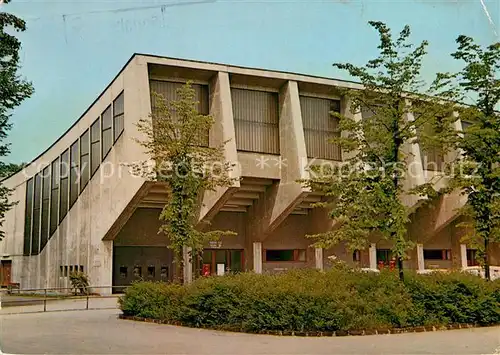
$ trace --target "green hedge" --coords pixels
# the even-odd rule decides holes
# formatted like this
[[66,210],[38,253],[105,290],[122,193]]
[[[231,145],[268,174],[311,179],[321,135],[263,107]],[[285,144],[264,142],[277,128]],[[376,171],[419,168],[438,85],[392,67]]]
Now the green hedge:
[[425,275],[407,275],[404,283],[399,282],[395,273],[385,272],[379,274],[340,270],[322,272],[306,269],[275,275],[260,275],[249,273],[220,277],[203,278],[186,287],[173,284],[142,282],[133,284],[120,300],[121,309],[125,315],[159,319],[197,327],[203,326],[229,330],[241,330],[251,332],[267,330],[300,331],[329,331],[437,325],[444,325],[452,323],[474,323],[485,325],[500,323],[500,282],[487,282],[475,276],[458,273]]

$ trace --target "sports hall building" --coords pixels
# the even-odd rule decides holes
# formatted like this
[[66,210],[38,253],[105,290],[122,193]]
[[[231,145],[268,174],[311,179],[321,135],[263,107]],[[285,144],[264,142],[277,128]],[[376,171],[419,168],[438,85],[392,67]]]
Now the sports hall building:
[[[0,243],[0,284],[18,283],[23,288],[68,287],[70,273],[77,270],[87,273],[93,286],[126,285],[137,279],[171,281],[175,267],[167,238],[158,233],[160,211],[167,198],[166,190],[161,184],[149,182],[131,173],[125,164],[149,159],[135,140],[142,138],[135,125],[139,119],[148,117],[152,109],[152,91],[162,94],[168,99],[174,99],[176,89],[189,80],[195,89],[200,112],[214,116],[215,124],[207,135],[206,145],[215,146],[227,141],[224,154],[227,160],[236,164],[231,176],[240,178],[233,186],[205,194],[199,217],[199,222],[210,221],[210,228],[234,231],[238,234],[207,246],[196,267],[185,271],[212,274],[250,270],[257,272],[277,272],[294,268],[328,268],[331,255],[350,264],[373,269],[389,265],[391,258],[390,245],[374,236],[369,249],[352,252],[341,246],[328,250],[310,247],[311,241],[305,235],[328,231],[334,224],[324,209],[310,207],[324,197],[303,188],[296,180],[309,178],[309,164],[340,164],[345,156],[340,148],[325,141],[336,131],[337,121],[329,114],[332,109],[351,116],[346,100],[339,95],[339,88],[361,88],[358,84],[328,78],[139,54],[134,54],[115,78],[66,133],[20,172],[4,180],[4,184],[13,189],[12,199],[19,202],[7,213],[5,224],[6,237]],[[407,267],[419,270],[465,268],[475,265],[475,250],[460,242],[462,234],[455,209],[465,204],[465,197],[452,193],[428,205],[411,198],[404,202],[413,208],[410,236],[418,245],[405,263]],[[449,157],[422,151],[417,144],[407,146],[413,171],[406,181],[408,187],[427,181],[440,174],[442,165]],[[499,245],[493,245],[491,265],[500,265]],[[462,124],[457,120],[457,130]]]

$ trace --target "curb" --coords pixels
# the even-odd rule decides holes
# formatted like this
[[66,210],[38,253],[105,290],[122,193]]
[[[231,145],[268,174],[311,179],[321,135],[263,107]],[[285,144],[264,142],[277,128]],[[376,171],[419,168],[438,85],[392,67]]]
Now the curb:
[[445,330],[468,329],[481,327],[480,325],[467,323],[463,324],[456,323],[443,326],[422,326],[403,328],[391,328],[369,329],[360,330],[336,331],[276,331],[268,330],[253,332],[244,331],[243,329],[226,329],[206,326],[194,327],[180,322],[133,316],[127,316],[123,314],[119,314],[118,318],[124,320],[128,320],[159,324],[164,324],[176,326],[180,326],[199,329],[209,329],[213,330],[237,332],[252,334],[260,334],[280,336],[316,337],[358,336],[371,335],[401,334],[406,333],[432,332]]

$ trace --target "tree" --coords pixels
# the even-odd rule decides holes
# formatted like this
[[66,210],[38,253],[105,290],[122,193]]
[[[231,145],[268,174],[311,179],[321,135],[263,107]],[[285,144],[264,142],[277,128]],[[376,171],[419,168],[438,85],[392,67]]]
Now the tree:
[[189,83],[177,90],[178,100],[167,102],[163,96],[154,94],[154,108],[150,119],[142,119],[138,124],[139,131],[145,134],[146,139],[138,142],[145,148],[146,153],[154,163],[153,168],[144,170],[144,163],[134,166],[143,170],[147,178],[164,184],[169,194],[169,198],[162,211],[160,217],[162,224],[159,232],[164,233],[169,240],[169,247],[173,250],[175,261],[178,266],[177,271],[177,279],[181,281],[184,267],[183,252],[186,247],[192,249],[192,255],[200,252],[207,241],[218,239],[222,236],[235,234],[228,231],[213,231],[205,232],[197,228],[197,218],[204,191],[212,191],[219,187],[230,186],[234,180],[228,176],[233,164],[225,161],[223,151],[225,143],[216,147],[208,147],[206,143],[206,134],[215,122],[210,115],[203,115],[198,112],[195,97],[195,92]]
[[0,179],[3,179],[8,177],[22,170],[28,164],[24,163],[17,164],[15,163],[6,163],[0,162]]
[[[21,44],[16,36],[7,32],[6,29],[12,29],[17,32],[25,31],[26,28],[25,21],[9,13],[0,12],[0,157],[6,157],[10,152],[9,145],[5,141],[11,128],[10,118],[12,110],[32,95],[33,91],[32,84],[23,79],[18,73],[19,65],[19,52],[21,48]],[[16,203],[9,200],[11,190],[5,186],[0,181],[0,240],[6,235],[2,229],[6,212]],[[4,172],[10,168],[4,161],[0,161],[0,171]],[[10,2],[4,0],[4,4]]]
[[466,236],[469,242],[478,248],[481,263],[484,268],[486,279],[490,279],[490,265],[489,256],[490,242],[500,242],[500,117],[497,111],[500,99],[500,43],[495,43],[484,48],[474,42],[472,38],[462,35],[456,39],[458,46],[456,52],[452,53],[452,57],[463,62],[464,66],[462,70],[453,74],[447,73],[438,75],[434,84],[434,90],[445,99],[457,102],[472,102],[471,106],[456,104],[455,108],[464,127],[463,132],[456,136],[456,147],[461,150],[463,157],[454,168],[455,173],[450,185],[450,189],[458,189],[468,196],[466,204],[460,213],[469,221],[460,224],[464,227],[469,227],[474,232]]
[[316,240],[316,246],[327,248],[344,241],[349,249],[365,249],[370,236],[376,235],[391,242],[393,255],[396,257],[400,279],[404,278],[403,261],[407,256],[407,251],[414,247],[414,243],[407,237],[410,209],[403,201],[404,196],[413,193],[433,194],[430,184],[416,186],[413,192],[404,187],[404,180],[408,171],[411,155],[404,151],[409,145],[418,141],[427,149],[439,147],[444,149],[449,138],[452,119],[446,105],[441,105],[431,98],[421,93],[423,84],[420,79],[421,68],[427,45],[426,40],[416,47],[409,43],[410,28],[406,25],[395,40],[386,24],[379,22],[369,22],[378,32],[380,40],[378,57],[361,67],[350,64],[335,63],[335,67],[346,71],[353,77],[360,80],[363,90],[350,90],[344,93],[350,100],[350,112],[363,113],[361,121],[354,118],[358,115],[331,113],[339,119],[339,130],[342,134],[331,139],[331,143],[338,144],[348,157],[339,167],[329,169],[322,166],[311,166],[312,178],[304,183],[314,190],[321,191],[332,198],[332,202],[318,205],[331,207],[330,217],[338,222],[332,231],[310,236]]

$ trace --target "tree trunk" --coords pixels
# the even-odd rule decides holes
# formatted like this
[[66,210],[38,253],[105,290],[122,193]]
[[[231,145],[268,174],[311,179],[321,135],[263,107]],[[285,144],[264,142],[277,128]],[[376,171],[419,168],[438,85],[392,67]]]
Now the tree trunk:
[[174,281],[177,283],[183,284],[184,280],[184,259],[183,250],[181,246],[180,249],[176,250],[175,253],[175,261],[176,265],[175,272],[175,277]]
[[487,281],[491,281],[490,269],[489,256],[489,239],[488,237],[484,239],[484,257],[483,255],[484,261],[485,278]]
[[403,259],[400,255],[398,258],[398,264],[399,278],[402,283],[404,280],[403,262]]

